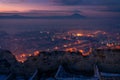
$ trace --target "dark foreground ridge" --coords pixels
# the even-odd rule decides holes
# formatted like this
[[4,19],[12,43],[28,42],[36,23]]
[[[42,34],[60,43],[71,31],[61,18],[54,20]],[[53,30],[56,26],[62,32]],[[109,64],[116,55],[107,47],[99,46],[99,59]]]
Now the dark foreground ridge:
[[[82,56],[80,52],[71,52],[59,51],[45,52],[41,52],[37,55],[28,57],[28,59],[23,63],[21,63],[17,62],[17,61],[10,51],[6,50],[1,50],[0,48],[0,79],[2,75],[2,79],[1,80],[19,80],[16,78],[21,78],[24,80],[44,80],[48,79],[53,80],[66,80],[75,78],[75,80],[81,79],[82,80],[88,80],[86,79],[92,80],[96,80],[100,79],[104,80],[108,78],[114,78],[111,80],[119,80],[120,78],[120,57],[119,59],[120,54],[120,50],[95,50],[88,56]],[[3,76],[4,74],[4,78]]]

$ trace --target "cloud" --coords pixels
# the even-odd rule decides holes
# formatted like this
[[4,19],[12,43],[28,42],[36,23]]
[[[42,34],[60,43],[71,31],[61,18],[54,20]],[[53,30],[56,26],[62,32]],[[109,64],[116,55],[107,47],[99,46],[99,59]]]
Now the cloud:
[[52,0],[53,2],[54,3],[60,5],[65,5],[74,6],[79,5],[92,4],[91,0]]
[[68,5],[72,6],[81,5],[120,5],[120,0],[52,0],[55,4],[60,5]]
[[120,12],[120,6],[108,6],[106,10],[102,10],[104,11],[111,12]]
[[78,4],[82,3],[83,0],[53,0],[53,2],[54,2],[61,5],[80,5]]
[[28,0],[0,0],[0,2],[7,3],[19,3],[27,1]]

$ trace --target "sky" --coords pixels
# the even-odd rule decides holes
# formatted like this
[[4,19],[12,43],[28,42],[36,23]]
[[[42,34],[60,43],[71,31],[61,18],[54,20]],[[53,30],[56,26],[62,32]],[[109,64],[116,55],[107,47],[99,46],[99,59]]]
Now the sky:
[[[94,21],[90,20],[91,21],[84,21],[81,23],[85,23],[84,24],[80,26],[97,26],[97,27],[100,26],[101,28],[102,24],[104,26],[113,26],[113,25],[113,23],[115,23],[114,25],[116,25],[118,26],[120,22],[120,0],[0,0],[0,16],[7,15],[7,16],[10,15],[17,14],[31,16],[51,16],[60,15],[58,16],[65,15],[71,15],[75,13],[78,13],[84,16],[89,17],[85,20],[89,19],[95,19]],[[12,24],[11,21],[6,22],[3,18],[3,20],[0,19],[1,23],[0,21],[0,29],[5,28],[2,30],[7,30],[11,29],[11,31],[12,33],[15,27],[16,27],[17,27],[16,31],[18,31],[20,30],[18,24],[21,26],[21,23],[17,22],[19,23],[15,25],[14,23],[17,23],[14,19]],[[54,24],[55,26],[59,24],[60,25],[66,23],[66,24],[69,23],[69,22],[59,22],[55,24],[54,20],[53,23],[48,23],[44,22],[45,25],[49,25]],[[29,24],[30,27],[32,24],[32,28],[34,25],[38,26],[36,25],[38,24],[34,24],[31,22],[26,24],[24,25],[23,23],[23,26],[27,27],[25,26]],[[70,22],[72,24],[76,24],[81,22],[73,22],[75,23]],[[8,27],[10,26],[8,25],[12,25],[15,26],[14,28]],[[41,26],[42,23],[37,27]],[[105,20],[101,20],[104,19],[105,17]],[[49,22],[49,21],[50,20],[46,21]],[[5,27],[6,25],[7,27]],[[102,21],[99,21],[100,20]]]
[[5,12],[26,12],[30,13],[34,12],[39,13],[43,11],[49,11],[49,13],[53,13],[51,12],[58,13],[63,12],[62,14],[64,13],[65,14],[69,12],[73,13],[76,12],[80,12],[84,14],[85,15],[102,16],[113,16],[118,17],[120,13],[120,0],[0,0],[0,13]]

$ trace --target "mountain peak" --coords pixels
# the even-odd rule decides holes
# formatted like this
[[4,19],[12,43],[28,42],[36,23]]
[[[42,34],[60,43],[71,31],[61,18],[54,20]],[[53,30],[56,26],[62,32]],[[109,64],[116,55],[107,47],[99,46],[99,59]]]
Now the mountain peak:
[[84,18],[86,17],[80,14],[76,13],[74,14],[72,14],[71,17],[74,18]]

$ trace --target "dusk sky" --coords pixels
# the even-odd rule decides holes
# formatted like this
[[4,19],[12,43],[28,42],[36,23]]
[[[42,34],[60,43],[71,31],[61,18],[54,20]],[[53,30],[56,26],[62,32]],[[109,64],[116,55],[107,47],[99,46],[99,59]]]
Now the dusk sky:
[[27,12],[31,13],[29,12],[34,12],[38,13],[44,10],[49,11],[54,11],[54,13],[58,12],[59,11],[64,13],[67,12],[74,12],[79,11],[85,15],[92,16],[90,15],[97,16],[113,16],[118,17],[120,13],[120,0],[0,0],[0,10],[1,14],[3,12]]

